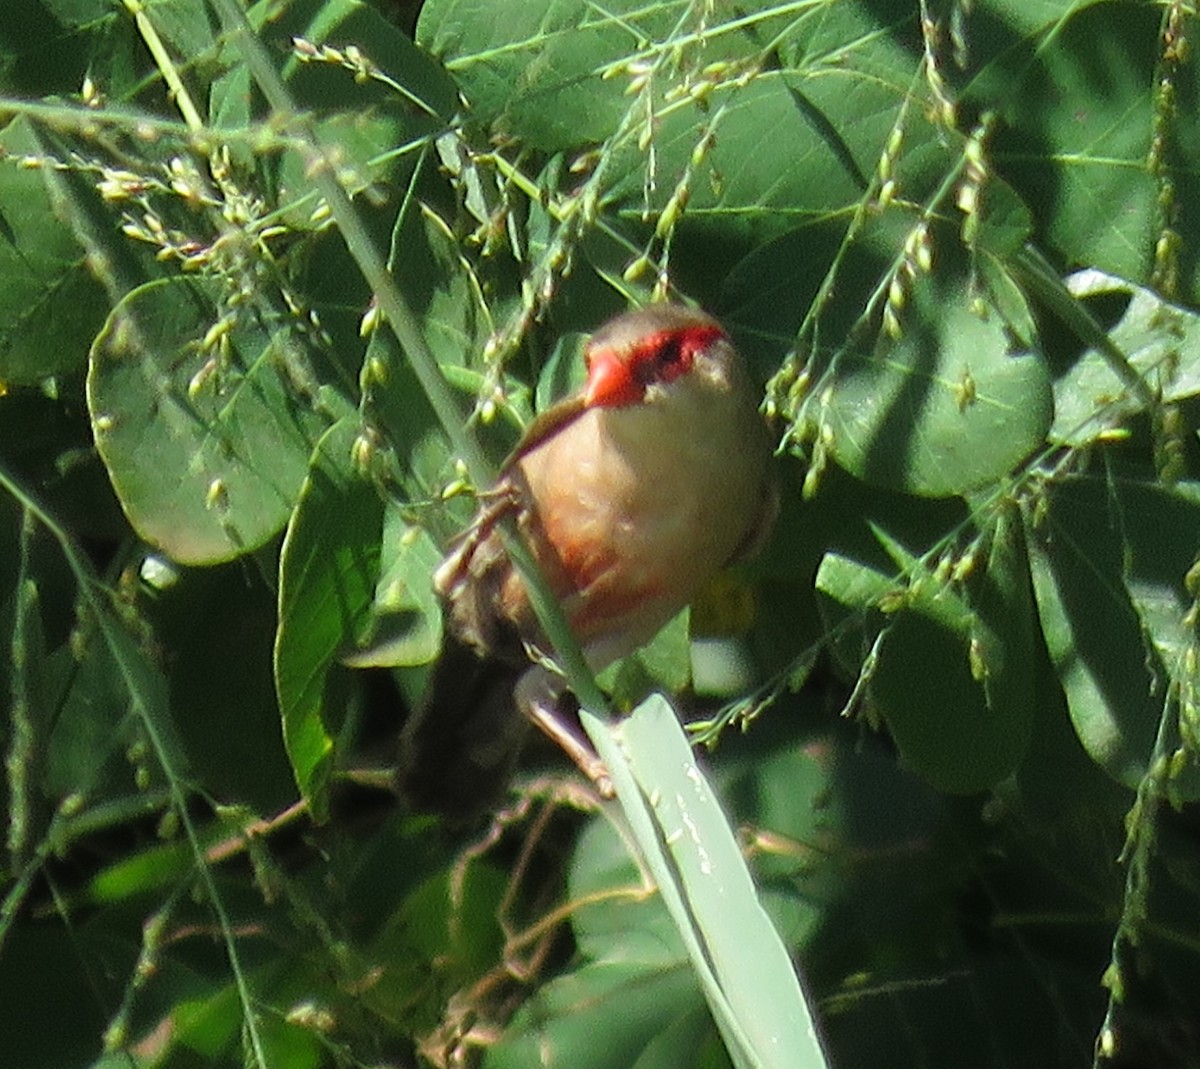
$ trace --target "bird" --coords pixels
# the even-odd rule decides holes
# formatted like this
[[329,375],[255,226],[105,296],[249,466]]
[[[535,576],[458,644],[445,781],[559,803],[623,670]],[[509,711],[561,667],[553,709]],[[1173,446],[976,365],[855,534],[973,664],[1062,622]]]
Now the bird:
[[544,665],[551,649],[535,616],[524,581],[504,549],[498,530],[502,517],[511,516],[569,623],[590,668],[596,672],[645,644],[727,566],[751,556],[767,541],[778,507],[770,438],[746,364],[716,318],[681,303],[656,303],[625,312],[596,329],[585,347],[586,381],[581,391],[553,405],[533,420],[501,468],[494,486],[479,495],[475,518],[450,544],[433,582],[443,606],[443,644],[424,698],[402,729],[396,786],[411,808],[467,820],[494,805],[508,784],[531,720],[550,734],[603,787],[604,766],[559,711],[566,684]]

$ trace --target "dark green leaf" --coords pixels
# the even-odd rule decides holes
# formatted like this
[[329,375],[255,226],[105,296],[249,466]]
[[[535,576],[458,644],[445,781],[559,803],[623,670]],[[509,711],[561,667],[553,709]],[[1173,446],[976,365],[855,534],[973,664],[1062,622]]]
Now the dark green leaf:
[[279,622],[275,650],[275,673],[286,746],[300,790],[319,820],[327,811],[326,787],[333,757],[333,738],[325,719],[324,697],[327,674],[340,655],[355,648],[367,627],[379,572],[379,553],[384,507],[376,487],[353,472],[351,456],[359,428],[354,420],[337,423],[320,442],[288,528],[280,561]]
[[217,284],[183,278],[146,284],[127,296],[113,312],[93,347],[88,382],[88,397],[96,443],[128,517],[143,538],[183,563],[215,563],[254,550],[279,531],[292,510],[314,444],[327,422],[312,397],[297,396],[295,381],[306,378],[304,345],[284,321],[270,322],[247,307],[237,312],[225,338],[205,347],[204,338],[223,318],[216,304],[220,291]]
[[83,367],[91,341],[102,324],[106,309],[103,291],[88,272],[84,250],[62,218],[61,204],[48,177],[39,169],[22,169],[17,163],[26,155],[46,166],[41,141],[24,119],[15,119],[0,135],[0,298],[0,382],[31,383]]
[[1169,632],[1151,618],[1145,619],[1131,593],[1136,588],[1142,601],[1150,591],[1169,592],[1182,619],[1182,581],[1196,554],[1193,533],[1200,524],[1192,490],[1167,491],[1125,482],[1075,478],[1055,488],[1028,531],[1031,565],[1042,631],[1065,693],[1074,727],[1090,756],[1118,781],[1133,787],[1145,774],[1164,707],[1165,668],[1161,656],[1174,645]]

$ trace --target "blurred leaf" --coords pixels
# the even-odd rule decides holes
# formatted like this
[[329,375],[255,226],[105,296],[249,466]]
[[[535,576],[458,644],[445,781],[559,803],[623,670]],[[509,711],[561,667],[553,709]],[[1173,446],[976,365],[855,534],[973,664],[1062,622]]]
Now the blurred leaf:
[[1053,413],[1049,372],[1036,352],[1013,353],[1002,322],[974,308],[964,287],[944,288],[923,276],[915,285],[908,306],[899,314],[902,336],[894,342],[881,332],[872,353],[844,352],[834,363],[831,383],[808,403],[810,418],[819,421],[831,456],[851,473],[875,485],[931,497],[960,494],[1001,477],[1043,442]]
[[342,653],[355,647],[366,628],[379,574],[379,556],[384,507],[376,486],[357,475],[352,466],[352,453],[359,430],[357,421],[345,420],[332,427],[320,441],[288,528],[280,558],[279,621],[275,649],[275,673],[286,746],[299,787],[318,821],[327,813],[326,787],[333,757],[333,738],[323,716],[326,675]]
[[466,989],[503,954],[503,934],[499,919],[512,876],[483,859],[475,859],[451,874],[446,867],[409,889],[398,909],[388,917],[368,946],[366,959],[377,976],[363,996],[366,1003],[389,1020],[399,1022],[414,1035],[427,1031],[440,1017],[450,993]]
[[535,390],[535,408],[539,413],[548,409],[556,402],[582,390],[586,382],[586,366],[582,357],[585,338],[577,334],[568,334],[559,338],[542,367]]
[[[596,961],[546,984],[514,1020],[506,1038],[489,1050],[484,1069],[525,1069],[534,1063],[552,1069],[624,1069],[638,1064],[665,1029],[670,1029],[683,1019],[693,1019],[697,1006],[696,985],[690,970],[682,966],[648,975],[640,965]],[[672,1065],[687,1064],[689,1051],[687,1047],[672,1053],[683,1061],[672,1061]]]
[[202,339],[223,319],[217,305],[222,290],[214,282],[180,278],[150,283],[133,291],[115,308],[93,347],[88,382],[88,399],[97,446],[130,521],[142,537],[182,563],[216,563],[261,546],[281,528],[291,511],[314,443],[328,421],[311,398],[298,397],[295,382],[305,380],[303,344],[284,321],[266,319],[246,306],[236,313],[223,341],[206,350]]
[[1094,3],[1105,2],[1107,0],[983,0],[980,7],[1003,21],[1013,30],[1034,39],[1038,34],[1055,30],[1064,19]]
[[78,28],[97,21],[110,14],[112,9],[105,0],[39,0],[61,23],[67,26]]
[[236,800],[261,813],[270,813],[295,800],[295,782],[284,750],[272,663],[277,617],[275,575],[265,576],[235,563],[224,567],[185,570],[172,586],[156,594],[149,612],[168,672],[171,705],[195,773],[211,794],[224,801]]
[[[0,976],[0,998],[23,1023],[21,1028],[0,1029],[0,1055],[9,1066],[85,1065],[98,1049],[98,1038],[105,1024],[103,1008],[97,1003],[97,980],[92,971],[99,968],[101,978],[107,979],[106,962],[127,969],[133,965],[134,955],[130,946],[114,948],[104,931],[91,926],[69,930],[64,926],[26,925],[7,941]],[[71,1016],[76,1023],[70,1029],[61,1026],[65,1016]],[[111,985],[104,985],[105,994],[115,995]]]
[[592,820],[579,836],[573,853],[568,886],[570,900],[578,903],[571,917],[578,950],[584,958],[621,963],[639,963],[655,971],[682,964],[686,959],[686,950],[663,902],[646,875],[640,871],[625,840],[608,820]]
[[[144,10],[157,33],[182,65],[186,65],[195,58],[211,53],[216,41],[214,22],[206,0],[161,0]],[[71,0],[59,0],[60,4]]]
[[628,710],[643,699],[651,690],[660,690],[665,693],[681,693],[691,681],[690,613],[686,610],[674,618],[645,646],[605,669],[598,677],[601,686],[611,694],[615,708]]

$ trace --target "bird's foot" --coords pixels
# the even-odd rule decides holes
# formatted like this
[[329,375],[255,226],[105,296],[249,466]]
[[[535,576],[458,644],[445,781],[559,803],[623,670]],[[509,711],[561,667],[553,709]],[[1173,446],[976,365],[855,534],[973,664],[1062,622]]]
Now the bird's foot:
[[582,734],[576,722],[554,703],[544,703],[536,698],[529,707],[529,715],[533,722],[568,755],[579,770],[590,780],[601,797],[609,799],[615,796],[614,785],[604,762],[595,752],[590,743]]

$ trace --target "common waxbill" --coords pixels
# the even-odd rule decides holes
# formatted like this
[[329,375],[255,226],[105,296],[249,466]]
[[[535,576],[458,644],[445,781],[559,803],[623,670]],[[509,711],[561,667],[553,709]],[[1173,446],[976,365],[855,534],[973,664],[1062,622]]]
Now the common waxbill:
[[501,515],[511,514],[563,609],[592,669],[598,670],[647,642],[724,567],[753,553],[768,536],[776,505],[769,440],[743,360],[714,318],[678,304],[658,304],[620,315],[597,330],[585,349],[587,380],[581,393],[555,404],[531,423],[468,527],[455,541],[433,580],[445,607],[445,639],[424,702],[403,730],[398,788],[413,807],[462,818],[490,805],[506,785],[530,717],[558,738],[581,764],[590,760],[585,746],[555,728],[554,704],[563,684],[530,660],[530,650],[552,652],[495,528]]

